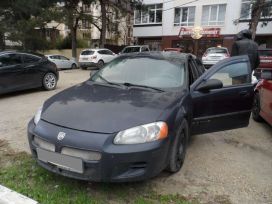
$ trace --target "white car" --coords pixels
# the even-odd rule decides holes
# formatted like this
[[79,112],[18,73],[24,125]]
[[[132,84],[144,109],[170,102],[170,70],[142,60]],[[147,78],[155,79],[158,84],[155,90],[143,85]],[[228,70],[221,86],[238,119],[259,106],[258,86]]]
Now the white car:
[[114,59],[117,55],[109,49],[102,48],[100,49],[87,49],[82,51],[79,57],[79,62],[80,66],[82,69],[86,69],[88,67],[95,67],[102,68],[104,64],[109,62]]
[[49,61],[54,62],[52,63],[56,64],[57,68],[60,69],[76,69],[78,66],[77,62],[75,60],[67,58],[67,57],[61,55],[57,55],[56,54],[52,55],[45,55]]
[[205,67],[208,68],[209,68],[221,60],[225,59],[230,57],[228,49],[224,47],[212,47],[207,49],[202,58],[202,62]]
[[128,46],[123,49],[119,54],[126,54],[130,53],[143,52],[150,52],[150,50],[148,46],[146,45],[136,45],[134,46]]

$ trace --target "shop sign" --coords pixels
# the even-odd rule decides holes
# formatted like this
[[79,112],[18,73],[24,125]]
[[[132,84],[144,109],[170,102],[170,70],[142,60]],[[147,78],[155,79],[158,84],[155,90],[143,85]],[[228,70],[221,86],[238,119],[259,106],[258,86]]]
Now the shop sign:
[[220,33],[221,29],[219,28],[207,28],[195,27],[191,29],[189,28],[181,27],[180,30],[179,35],[178,35],[181,39],[184,36],[190,36],[194,39],[200,39],[202,37],[211,37],[216,38],[220,36]]

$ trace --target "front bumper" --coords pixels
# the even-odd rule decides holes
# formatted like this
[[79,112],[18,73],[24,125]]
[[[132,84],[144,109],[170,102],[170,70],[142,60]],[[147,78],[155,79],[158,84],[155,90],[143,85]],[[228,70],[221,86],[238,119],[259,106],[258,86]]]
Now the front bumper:
[[[158,175],[167,165],[168,152],[170,143],[169,137],[164,140],[144,144],[130,145],[114,145],[112,142],[115,135],[85,132],[57,126],[41,120],[36,127],[32,119],[28,126],[28,138],[31,151],[33,156],[37,161],[40,166],[52,172],[65,176],[78,179],[100,182],[123,182],[144,180]],[[97,161],[89,161],[83,160],[83,173],[78,173],[63,169],[56,165],[44,162],[37,158],[37,146],[33,140],[34,136],[41,138],[46,141],[55,145],[55,152],[60,154],[62,147],[68,147],[78,149],[82,149],[101,153],[101,158]],[[57,139],[58,132],[65,132],[66,136],[63,140],[59,141]]]

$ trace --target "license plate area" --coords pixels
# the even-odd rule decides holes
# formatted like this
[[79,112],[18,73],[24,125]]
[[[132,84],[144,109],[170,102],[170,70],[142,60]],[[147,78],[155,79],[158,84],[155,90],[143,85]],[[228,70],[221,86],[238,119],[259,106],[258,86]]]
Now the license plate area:
[[63,169],[78,173],[83,173],[83,161],[79,158],[69,156],[58,153],[52,152],[38,148],[37,149],[37,153],[38,159],[44,162],[49,163],[55,165],[60,168]]

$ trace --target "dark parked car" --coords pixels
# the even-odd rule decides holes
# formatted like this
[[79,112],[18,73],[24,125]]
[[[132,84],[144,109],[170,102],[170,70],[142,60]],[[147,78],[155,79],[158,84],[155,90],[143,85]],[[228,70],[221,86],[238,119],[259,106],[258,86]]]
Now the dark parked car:
[[267,69],[262,71],[261,75],[261,79],[257,85],[255,89],[255,93],[253,110],[252,111],[254,120],[260,122],[264,120],[262,119],[266,120],[272,127],[272,69],[270,70]]
[[121,55],[97,72],[87,81],[59,93],[46,101],[29,123],[28,128],[28,138],[32,154],[41,166],[50,171],[66,176],[79,179],[108,182],[120,182],[142,180],[155,176],[165,169],[171,172],[179,171],[184,162],[188,141],[192,135],[244,127],[248,125],[253,101],[253,86],[250,82],[251,73],[248,56],[240,56],[227,59],[220,62],[207,71],[197,65],[193,56],[189,54],[178,54],[170,52],[160,52],[158,53],[141,53],[129,55]]
[[27,53],[11,51],[4,51],[0,53],[0,94],[15,91],[34,88],[39,87],[43,87],[47,90],[55,89],[59,75],[57,69],[56,65],[48,60],[47,58],[42,55]]

